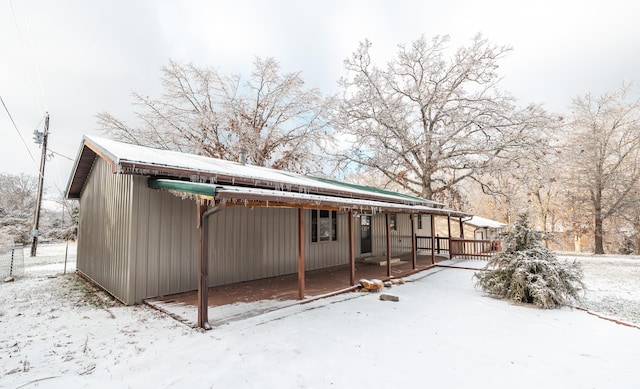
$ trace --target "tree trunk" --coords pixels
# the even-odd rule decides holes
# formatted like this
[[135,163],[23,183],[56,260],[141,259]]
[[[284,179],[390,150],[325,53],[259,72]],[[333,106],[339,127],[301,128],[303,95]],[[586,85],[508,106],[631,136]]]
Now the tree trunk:
[[595,219],[594,237],[595,245],[595,249],[594,254],[604,254],[603,239],[603,223],[602,218],[600,212],[596,212]]
[[582,252],[582,247],[581,243],[582,239],[581,234],[579,231],[575,231],[577,232],[574,232],[574,251],[578,253]]
[[603,239],[603,225],[602,198],[603,188],[602,179],[603,175],[602,173],[603,169],[600,163],[595,170],[599,173],[596,178],[595,191],[592,197],[593,198],[594,212],[594,254],[604,254]]
[[545,234],[544,246],[548,249],[549,247],[549,241],[547,233],[548,233],[547,228],[547,224],[548,216],[546,212],[542,212],[542,229]]

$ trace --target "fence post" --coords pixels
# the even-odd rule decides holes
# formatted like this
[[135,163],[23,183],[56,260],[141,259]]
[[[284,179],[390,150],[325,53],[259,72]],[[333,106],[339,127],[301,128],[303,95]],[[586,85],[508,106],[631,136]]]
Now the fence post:
[[13,246],[11,249],[11,257],[10,268],[9,275],[11,278],[13,272],[14,258],[14,253],[15,249]]
[[451,237],[449,240],[449,245],[450,259],[453,259],[455,255],[455,251],[454,246],[455,248],[455,243],[453,239]]

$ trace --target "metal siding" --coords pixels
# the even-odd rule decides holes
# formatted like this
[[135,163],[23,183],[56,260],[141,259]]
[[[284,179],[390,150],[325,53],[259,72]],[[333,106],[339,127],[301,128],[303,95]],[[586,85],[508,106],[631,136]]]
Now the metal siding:
[[[411,238],[411,222],[408,214],[396,214],[397,220],[396,224],[397,230],[391,230],[391,255],[398,255],[408,253],[412,251]],[[385,214],[377,214],[372,216],[372,256],[382,256],[386,255],[386,221]],[[423,227],[425,221],[423,217]]]
[[139,239],[145,239],[148,246],[147,255],[147,270],[145,274],[140,277],[147,276],[147,297],[160,295],[160,264],[158,260],[160,249],[158,242],[160,241],[160,214],[162,209],[160,199],[163,193],[160,191],[154,191],[147,189],[149,196],[149,207],[147,236],[142,235]]
[[[186,220],[186,228],[181,228],[181,234],[179,238],[183,245],[183,260],[181,265],[180,290],[189,290],[197,281],[197,269],[198,247],[199,240],[197,238],[199,231],[195,227],[197,224],[197,213],[191,201],[181,201],[180,214],[191,220]],[[191,228],[188,224],[192,224]],[[193,238],[195,234],[196,239]]]
[[177,290],[181,290],[182,267],[182,263],[186,264],[189,262],[182,256],[185,251],[187,242],[183,242],[181,230],[175,227],[180,225],[182,214],[182,202],[180,202],[171,207],[171,237],[170,258],[171,280],[172,280],[171,289]]
[[430,236],[431,234],[430,229],[431,231],[431,222],[430,218],[433,216],[431,215],[422,214],[422,228],[418,230],[417,215],[415,217],[416,235],[421,236]]
[[239,206],[229,206],[210,218],[209,271],[209,285],[213,286],[293,273],[297,271],[297,242],[291,231],[297,228],[297,210],[293,209],[269,208],[260,207],[252,210],[247,207]]
[[196,209],[194,200],[185,200],[163,191],[147,188],[146,177],[137,176],[133,182],[137,205],[132,209],[133,219],[137,221],[137,226],[132,231],[132,244],[136,246],[131,252],[136,254],[132,259],[135,264],[135,301],[140,302],[145,298],[193,290],[197,287],[197,270],[198,230],[196,226]]
[[411,229],[411,222],[409,214],[397,214],[397,230],[391,230],[391,251],[392,255],[398,255],[403,254],[410,253],[412,249],[411,238],[412,240]]
[[[312,270],[341,265],[349,264],[349,246],[348,223],[348,212],[337,212],[337,225],[338,233],[336,241],[320,242],[311,242],[311,210],[305,210],[305,270]],[[297,237],[297,235],[292,236]]]
[[[266,254],[269,249],[269,242],[270,238],[269,231],[271,230],[270,223],[271,221],[263,217],[261,218],[256,218],[254,223],[260,227],[258,234],[259,238],[256,243],[257,250],[255,260],[256,258],[255,269],[255,278],[265,278],[267,273],[263,270],[269,267],[265,265],[268,263],[269,258]],[[255,208],[253,212],[257,212],[259,210]]]
[[79,223],[80,237],[78,243],[77,269],[115,296],[127,304],[134,303],[134,291],[131,286],[130,235],[131,230],[132,184],[132,177],[118,174],[113,174],[110,166],[102,158],[97,158],[93,166],[81,195],[80,202],[81,209]]
[[140,298],[148,297],[148,283],[149,279],[148,270],[149,265],[148,256],[149,216],[149,192],[143,189],[140,184],[140,177],[134,177],[134,190],[133,227],[132,245],[135,246],[134,256],[135,260],[135,289],[136,301]]
[[385,233],[386,229],[385,224],[385,214],[374,214],[371,219],[372,248],[371,256],[381,256],[385,255],[386,249],[386,240]]

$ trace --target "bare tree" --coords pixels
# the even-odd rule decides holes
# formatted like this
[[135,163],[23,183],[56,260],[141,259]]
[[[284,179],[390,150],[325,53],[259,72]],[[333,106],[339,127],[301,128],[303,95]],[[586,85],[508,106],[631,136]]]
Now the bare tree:
[[561,220],[565,230],[570,233],[573,243],[573,250],[576,252],[583,252],[583,237],[586,237],[589,232],[593,230],[593,219],[588,210],[588,204],[585,200],[585,196],[583,196],[581,190],[577,189],[571,185],[572,178],[565,175],[562,184],[561,191],[559,194],[559,198],[561,205],[558,211],[560,221]]
[[183,64],[171,61],[168,66],[162,68],[164,94],[158,98],[151,98],[138,93],[133,95],[136,114],[143,124],[141,127],[132,127],[108,113],[102,112],[97,115],[99,124],[105,134],[127,142],[227,159],[237,159],[242,151],[246,153],[248,163],[295,171],[306,171],[317,167],[312,157],[326,125],[324,118],[326,102],[317,88],[306,89],[300,73],[282,73],[278,62],[272,58],[256,58],[253,72],[245,82],[240,75],[228,76],[213,68],[203,68],[190,64]]
[[588,204],[593,223],[595,254],[604,254],[603,235],[603,222],[613,216],[629,212],[640,206],[640,199],[636,192],[640,178],[640,99],[628,102],[633,85],[623,85],[619,90],[596,97],[589,94],[573,100],[573,119],[570,126],[572,132],[568,138],[568,145],[572,151],[568,158],[569,168],[574,172],[574,178],[570,184],[582,195],[582,201]]
[[346,139],[353,141],[352,147],[338,148],[337,156],[342,165],[379,173],[389,182],[395,183],[424,198],[450,202],[459,197],[458,185],[465,180],[478,180],[483,173],[507,168],[524,155],[533,153],[542,144],[538,135],[548,123],[548,118],[539,106],[532,105],[522,109],[516,108],[514,99],[499,88],[498,61],[510,51],[508,47],[494,45],[479,35],[472,39],[468,46],[459,48],[449,59],[446,54],[449,37],[436,37],[430,42],[423,37],[408,46],[401,45],[397,54],[384,69],[374,65],[370,53],[371,43],[365,40],[345,63],[346,76],[339,81],[343,92],[334,120],[335,129]]
[[5,173],[0,173],[0,242],[16,242],[25,243],[29,241],[28,233],[32,226],[33,214],[35,208],[36,196],[38,182],[37,177],[23,174],[16,175]]

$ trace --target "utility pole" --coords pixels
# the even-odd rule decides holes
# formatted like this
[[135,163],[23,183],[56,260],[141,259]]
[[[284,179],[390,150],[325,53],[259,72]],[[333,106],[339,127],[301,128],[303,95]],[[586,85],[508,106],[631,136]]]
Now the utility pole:
[[41,144],[42,149],[39,174],[37,200],[34,215],[33,229],[30,233],[32,240],[30,257],[35,257],[36,255],[39,232],[39,222],[42,198],[45,168],[49,122],[49,114],[46,113],[44,125],[44,132],[34,131],[34,139],[36,144]]

